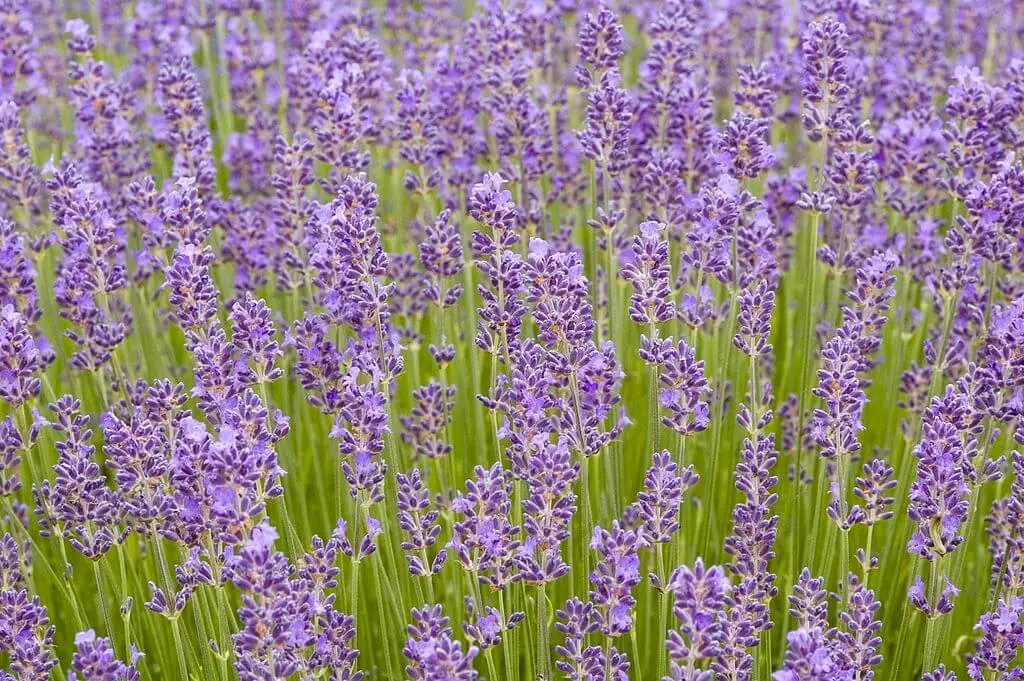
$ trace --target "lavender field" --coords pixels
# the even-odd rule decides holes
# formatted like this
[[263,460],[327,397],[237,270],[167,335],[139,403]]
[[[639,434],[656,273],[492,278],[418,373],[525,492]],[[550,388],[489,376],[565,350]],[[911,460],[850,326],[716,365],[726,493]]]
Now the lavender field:
[[0,681],[556,681],[1024,681],[1024,2],[1004,0],[309,0],[0,0]]

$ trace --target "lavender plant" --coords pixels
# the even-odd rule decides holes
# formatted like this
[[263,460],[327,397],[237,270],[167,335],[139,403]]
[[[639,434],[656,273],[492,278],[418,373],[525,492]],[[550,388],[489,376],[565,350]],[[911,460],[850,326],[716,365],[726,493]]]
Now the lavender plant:
[[1019,3],[991,1],[734,0],[403,2],[97,0],[0,3],[0,681],[314,681],[627,681],[986,681],[1024,679],[1024,174],[1024,14]]

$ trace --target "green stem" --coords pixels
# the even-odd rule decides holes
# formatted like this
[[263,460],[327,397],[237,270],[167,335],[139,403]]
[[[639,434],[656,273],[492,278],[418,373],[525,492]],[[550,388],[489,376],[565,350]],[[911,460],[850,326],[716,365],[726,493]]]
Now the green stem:
[[546,681],[553,679],[551,665],[548,620],[547,585],[545,582],[540,588],[537,598],[537,657],[540,668],[540,677]]

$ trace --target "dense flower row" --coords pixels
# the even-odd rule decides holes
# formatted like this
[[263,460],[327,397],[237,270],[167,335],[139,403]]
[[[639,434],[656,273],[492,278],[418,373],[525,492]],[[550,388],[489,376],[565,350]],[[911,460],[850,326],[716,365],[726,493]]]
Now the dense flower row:
[[0,681],[228,679],[692,681],[1024,680],[1024,164],[1024,13],[1015,3],[847,0],[394,2],[95,0],[73,8],[49,0],[0,4]]

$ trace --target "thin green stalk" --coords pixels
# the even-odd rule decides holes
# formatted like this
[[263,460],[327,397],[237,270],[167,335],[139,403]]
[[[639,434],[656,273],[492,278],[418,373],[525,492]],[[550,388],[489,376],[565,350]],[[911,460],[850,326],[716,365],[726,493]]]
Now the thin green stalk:
[[97,596],[101,611],[105,628],[105,632],[113,641],[114,632],[109,613],[108,605],[106,601],[104,585],[98,561],[92,561],[94,579],[97,591]]
[[[725,412],[726,400],[724,384],[731,374],[732,354],[729,350],[732,346],[732,341],[736,325],[735,303],[736,299],[735,291],[731,291],[729,295],[730,303],[727,314],[728,318],[725,336],[725,359],[720,377],[712,434],[711,453],[709,471],[709,499],[719,499],[720,460],[724,459],[721,447],[723,427],[728,418]],[[716,526],[714,510],[716,505],[707,503],[704,524],[709,530]],[[709,555],[712,538],[716,533],[708,530],[704,535],[705,539],[703,553]],[[715,337],[714,341],[716,360],[722,344],[721,338]]]
[[872,557],[872,543],[875,523],[871,522],[867,527],[865,546],[865,555],[862,564],[862,582],[865,589],[869,588],[870,576],[872,569],[871,565]]
[[176,617],[170,619],[175,650],[181,679],[189,679],[186,662],[185,661],[184,646],[181,635],[179,622]]
[[663,544],[659,542],[655,547],[656,562],[661,582],[661,589],[659,595],[659,614],[658,627],[655,633],[656,644],[658,649],[657,660],[657,666],[655,670],[655,678],[661,678],[667,672],[666,663],[667,649],[663,642],[666,635],[669,609],[670,604],[669,597],[670,591],[667,584],[668,576],[667,571],[664,566]]
[[[923,654],[923,670],[931,670],[935,668],[939,654],[938,649],[939,641],[936,635],[939,616],[927,618],[925,632],[925,642]],[[945,556],[940,556],[932,561],[930,572],[930,581],[928,597],[933,602],[937,599],[943,587],[943,582],[945,575]]]
[[547,584],[543,583],[540,588],[537,598],[537,658],[540,669],[539,676],[546,680],[553,679],[550,653]]

